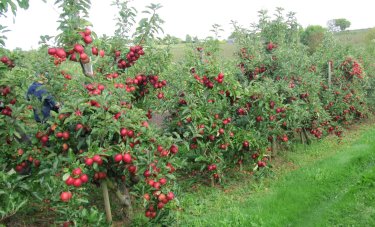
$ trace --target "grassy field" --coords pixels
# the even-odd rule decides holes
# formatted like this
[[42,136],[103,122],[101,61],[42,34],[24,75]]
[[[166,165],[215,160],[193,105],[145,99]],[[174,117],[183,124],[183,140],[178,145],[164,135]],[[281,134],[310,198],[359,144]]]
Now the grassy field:
[[346,31],[335,33],[335,37],[340,41],[343,43],[350,45],[363,47],[365,44],[366,40],[366,36],[369,31],[369,29],[360,29],[356,30]]
[[[191,45],[187,44],[175,44],[171,49],[171,53],[173,56],[173,60],[176,61],[182,60],[186,49],[189,48],[191,48]],[[236,49],[236,48],[235,44],[222,43],[220,46],[221,51],[220,54],[224,59],[229,60],[227,59],[232,59],[235,53]]]
[[[359,29],[357,30],[351,30],[335,33],[334,36],[341,42],[348,45],[359,47],[364,47],[365,45],[365,41],[366,35],[369,30],[370,29]],[[229,59],[233,58],[234,55],[236,50],[236,45],[234,44],[222,43],[221,45],[220,43],[221,52],[221,56],[225,59]],[[171,52],[173,56],[174,61],[182,60],[184,55],[185,49],[190,47],[189,44],[176,44],[171,48]]]
[[331,137],[306,148],[302,146],[297,147],[292,151],[288,152],[281,156],[276,165],[274,178],[267,178],[258,182],[253,179],[239,182],[235,180],[223,189],[200,186],[194,191],[184,195],[180,202],[183,210],[178,213],[178,226],[375,226],[375,132],[374,123],[349,132],[343,140],[339,142],[336,138]]

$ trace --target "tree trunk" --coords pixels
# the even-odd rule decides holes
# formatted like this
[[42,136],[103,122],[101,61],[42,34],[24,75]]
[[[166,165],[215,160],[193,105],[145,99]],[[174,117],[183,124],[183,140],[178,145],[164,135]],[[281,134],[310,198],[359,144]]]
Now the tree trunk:
[[277,154],[278,150],[277,145],[277,141],[275,136],[272,136],[272,140],[271,145],[272,153],[275,157]]
[[304,135],[303,130],[302,130],[299,132],[301,141],[302,144],[306,144],[306,139]]
[[309,138],[305,128],[303,128],[303,131],[307,144],[311,144],[311,142],[310,138]]
[[119,185],[112,182],[110,182],[109,186],[112,190],[116,196],[120,203],[123,206],[122,211],[123,215],[124,213],[124,218],[130,221],[132,219],[133,213],[131,201],[131,197],[128,189],[125,184],[123,184]]
[[82,72],[83,72],[85,76],[92,77],[94,76],[93,71],[93,66],[91,62],[91,59],[90,62],[85,64],[80,61],[81,69],[82,67]]

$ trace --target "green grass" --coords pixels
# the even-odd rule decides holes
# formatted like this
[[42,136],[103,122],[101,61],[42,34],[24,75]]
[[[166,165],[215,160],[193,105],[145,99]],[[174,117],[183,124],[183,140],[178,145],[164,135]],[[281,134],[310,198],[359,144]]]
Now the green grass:
[[[364,47],[365,45],[366,40],[366,35],[369,31],[369,29],[359,29],[357,30],[351,30],[340,32],[335,33],[334,35],[340,42],[344,44],[349,45],[356,47]],[[233,59],[234,54],[236,50],[236,45],[234,44],[222,43],[220,45],[221,50],[220,54],[225,60],[229,60]],[[185,52],[185,48],[189,48],[189,44],[176,44],[171,47],[171,52],[173,56],[173,61],[177,61],[182,60]]]
[[280,165],[275,170],[275,175],[273,179],[268,178],[259,182],[249,180],[238,182],[234,185],[227,186],[225,190],[200,186],[197,191],[185,194],[180,200],[183,211],[177,212],[178,226],[375,226],[375,127],[367,126],[362,129],[352,132],[339,143],[336,138],[329,138],[308,147],[299,146],[292,152],[285,153],[279,161]]
[[346,31],[338,32],[334,34],[337,39],[341,42],[345,44],[357,47],[364,47],[366,42],[366,36],[370,29],[359,29],[357,30],[350,30]]
[[[190,44],[174,44],[171,49],[171,53],[173,57],[173,61],[178,61],[183,60],[184,55],[187,48],[190,48]],[[220,56],[224,58],[222,59],[229,60],[233,59],[236,48],[235,44],[221,43],[220,46],[221,51],[220,52]]]

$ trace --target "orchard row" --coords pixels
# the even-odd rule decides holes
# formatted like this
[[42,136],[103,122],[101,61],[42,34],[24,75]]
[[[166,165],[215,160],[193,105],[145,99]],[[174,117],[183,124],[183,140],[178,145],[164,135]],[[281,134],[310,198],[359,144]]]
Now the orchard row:
[[[193,173],[213,184],[223,183],[227,169],[247,169],[253,174],[262,174],[270,171],[271,161],[280,149],[286,149],[294,143],[307,143],[331,134],[341,137],[344,128],[367,116],[366,93],[365,89],[366,75],[360,61],[336,44],[331,50],[323,45],[311,56],[305,48],[292,34],[299,32],[285,22],[283,26],[274,28],[275,21],[270,21],[262,26],[261,33],[247,33],[240,31],[236,42],[239,47],[236,58],[232,61],[224,63],[219,59],[218,40],[211,40],[197,45],[180,64],[174,66],[163,57],[165,50],[150,43],[135,45],[104,44],[100,39],[93,39],[89,27],[76,31],[79,35],[75,42],[59,47],[44,48],[41,56],[48,59],[49,65],[37,74],[48,74],[48,82],[42,85],[49,91],[43,99],[33,98],[29,101],[25,100],[26,84],[30,83],[32,69],[20,66],[8,56],[2,56],[0,99],[2,131],[0,137],[2,141],[1,164],[6,172],[14,170],[21,176],[27,175],[24,181],[30,190],[24,196],[31,196],[36,193],[47,204],[42,209],[58,210],[57,222],[80,225],[105,222],[102,216],[92,217],[93,210],[88,208],[95,203],[90,193],[99,187],[103,190],[106,218],[109,223],[112,219],[110,202],[118,202],[130,216],[133,204],[141,204],[146,209],[144,214],[152,222],[169,225],[178,204],[175,200],[178,176]],[[52,96],[62,104],[57,114],[53,112],[45,124],[35,123],[33,117]],[[163,113],[164,119],[162,127],[152,123],[153,113]],[[108,195],[111,191],[118,199],[110,201]],[[327,36],[325,43],[331,45],[332,40]],[[84,73],[77,73],[77,67]]]

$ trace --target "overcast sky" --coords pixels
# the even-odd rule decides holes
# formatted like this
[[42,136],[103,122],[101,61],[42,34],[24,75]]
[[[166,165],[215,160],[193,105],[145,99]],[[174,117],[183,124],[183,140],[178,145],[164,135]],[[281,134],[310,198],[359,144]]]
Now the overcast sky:
[[[166,22],[163,26],[165,33],[185,39],[186,34],[203,38],[213,34],[209,32],[214,23],[221,24],[225,31],[221,34],[223,38],[228,37],[232,30],[231,20],[238,21],[240,25],[248,26],[252,23],[257,21],[257,10],[266,9],[273,13],[276,7],[283,7],[286,12],[292,11],[297,13],[298,22],[304,27],[311,25],[320,25],[325,26],[328,20],[336,18],[347,18],[351,23],[350,29],[355,29],[375,27],[375,3],[371,0],[358,0],[354,1],[336,0],[311,0],[307,1],[301,0],[232,0],[228,1],[220,0],[134,0],[129,4],[135,7],[140,13],[145,7],[151,3],[159,3],[164,7],[158,11],[161,17]],[[40,0],[30,0],[30,8],[27,10],[19,10],[15,19],[10,13],[7,19],[1,18],[0,24],[7,25],[11,31],[6,34],[8,38],[6,42],[6,47],[12,49],[16,47],[20,47],[25,50],[38,47],[38,43],[40,35],[56,35],[57,21],[59,14],[57,7],[53,5],[54,0],[49,0],[47,4]],[[114,18],[117,13],[116,9],[111,6],[112,0],[91,0],[92,6],[89,20],[93,23],[93,29],[99,35],[103,34],[112,35],[115,29],[114,24]]]

